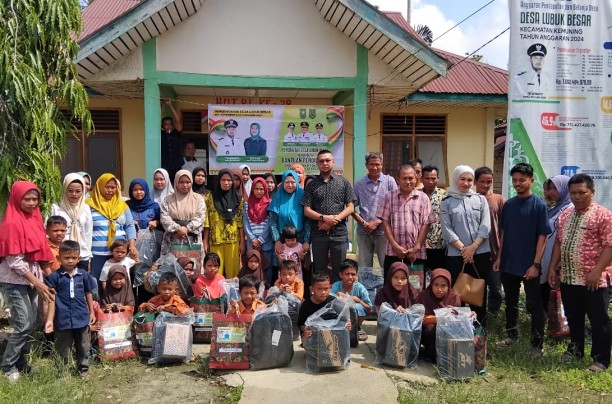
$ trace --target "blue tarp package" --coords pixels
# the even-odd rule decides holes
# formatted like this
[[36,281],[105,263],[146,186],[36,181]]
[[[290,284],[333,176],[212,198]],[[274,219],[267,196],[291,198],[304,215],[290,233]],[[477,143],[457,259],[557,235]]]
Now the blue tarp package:
[[423,320],[425,312],[424,306],[420,304],[416,304],[409,307],[406,313],[401,313],[394,309],[387,303],[383,303],[378,314],[378,325],[376,347],[376,359],[378,363],[385,365],[401,368],[412,367],[416,366],[419,352]]
[[288,306],[288,314],[291,319],[293,328],[293,339],[298,340],[300,336],[300,331],[297,325],[298,316],[301,305],[300,301],[294,294],[285,292],[281,292],[277,287],[271,287],[268,291],[265,301],[268,304],[272,303],[274,300],[280,296],[282,296],[287,300]]
[[288,314],[288,304],[287,300],[284,296],[280,296],[267,306],[257,308],[253,316],[253,321],[249,332],[250,360],[251,368],[257,370],[289,366],[294,355],[293,342],[292,322]]
[[441,377],[448,380],[460,380],[474,377],[475,365],[474,334],[473,319],[471,315],[471,311],[469,307],[457,307],[455,308],[444,308],[434,310],[437,322],[436,329],[436,344],[437,362]]
[[[363,284],[367,291],[371,302],[373,303],[375,300],[376,293],[381,289],[384,283],[384,277],[379,275],[375,274],[374,268],[368,267],[364,267],[359,269],[358,281]],[[376,313],[374,311],[366,317],[376,317]]]

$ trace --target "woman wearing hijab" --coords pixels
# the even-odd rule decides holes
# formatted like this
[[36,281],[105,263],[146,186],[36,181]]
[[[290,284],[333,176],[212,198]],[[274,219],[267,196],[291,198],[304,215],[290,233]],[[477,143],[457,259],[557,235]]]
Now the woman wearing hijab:
[[12,185],[8,203],[0,227],[0,292],[6,299],[11,314],[10,323],[14,330],[8,338],[0,367],[10,381],[17,382],[21,372],[30,374],[31,368],[27,362],[30,351],[30,343],[37,319],[39,295],[47,301],[53,300],[55,292],[47,287],[43,280],[43,268],[48,271],[49,262],[54,258],[48,246],[42,217],[39,208],[40,192],[36,185],[27,181],[17,181]]
[[89,198],[84,202],[91,207],[91,214],[93,222],[92,255],[90,275],[99,280],[102,268],[112,254],[110,247],[116,239],[127,239],[129,243],[128,249],[130,257],[134,259],[138,259],[138,252],[135,246],[136,230],[131,212],[126,202],[122,199],[120,187],[116,177],[112,174],[105,173],[98,178]]
[[253,181],[251,178],[251,170],[249,166],[247,165],[240,165],[239,168],[240,173],[244,188],[245,193],[243,193],[243,199],[247,200],[251,192]]
[[268,190],[266,182],[263,178],[256,178],[253,182],[253,186],[248,200],[244,205],[243,218],[244,216],[244,231],[247,237],[246,248],[256,250],[264,256],[265,260],[268,265],[262,268],[266,275],[266,282],[271,285],[271,267],[274,245],[271,230],[270,222],[268,219],[268,207],[271,201],[268,195]]
[[86,186],[84,179],[79,173],[70,173],[65,176],[63,182],[63,192],[58,204],[53,204],[51,210],[51,216],[62,216],[67,222],[67,230],[64,240],[70,240],[78,242],[80,246],[80,261],[77,267],[86,271],[89,269],[89,264],[91,257],[93,222],[90,208],[84,203]]
[[83,177],[85,185],[85,189],[84,193],[85,199],[90,197],[90,191],[92,183],[93,183],[92,178],[89,174],[83,171],[80,171],[76,173],[80,175]]
[[129,281],[129,277],[126,268],[120,264],[115,264],[109,269],[107,286],[104,290],[104,293],[102,301],[102,308],[107,311],[111,311],[114,309],[133,312],[135,307],[135,298]]
[[553,231],[547,237],[546,244],[542,260],[542,273],[540,277],[541,290],[542,294],[542,301],[546,311],[548,311],[548,304],[551,288],[547,281],[548,269],[557,232],[557,222],[561,213],[571,205],[569,193],[569,186],[568,184],[570,177],[563,175],[558,175],[548,179],[544,183],[544,199],[551,204],[548,214],[550,226]]
[[[238,274],[239,279],[245,276],[252,276],[263,283],[266,289],[268,288],[268,282],[266,276],[262,267],[262,257],[259,251],[255,250],[250,250],[246,252],[244,261],[241,269]],[[255,261],[258,261],[256,266]]]
[[242,172],[240,169],[234,168],[231,171],[233,181],[233,185],[235,189],[239,196],[246,200],[248,197],[242,177]]
[[290,225],[294,226],[298,232],[298,241],[303,244],[303,254],[309,252],[310,228],[310,221],[304,219],[303,206],[301,203],[304,191],[300,185],[297,173],[292,170],[286,170],[282,176],[281,185],[278,189],[268,208],[272,235],[275,245],[275,250],[276,254],[282,254],[283,250],[281,237],[282,231],[285,226]]
[[217,177],[217,183],[213,191],[206,196],[207,218],[204,230],[204,247],[206,252],[213,252],[221,257],[221,264],[218,272],[228,279],[238,276],[240,268],[240,255],[245,252],[245,240],[243,226],[243,201],[233,184],[233,173],[227,169],[221,169]]
[[205,168],[201,167],[196,167],[192,172],[193,184],[192,188],[194,192],[201,195],[205,197],[210,191],[206,187],[207,178],[208,176]]
[[264,178],[266,182],[268,191],[268,195],[270,199],[274,199],[273,198],[276,192],[278,185],[276,181],[275,175],[273,173],[269,173],[264,175]]
[[425,348],[423,354],[425,359],[434,363],[436,357],[435,339],[436,331],[435,314],[434,309],[450,307],[457,307],[461,306],[461,301],[458,295],[454,294],[451,289],[451,274],[445,269],[439,268],[432,271],[431,276],[431,280],[429,286],[420,293],[416,300],[416,303],[425,305],[425,318],[422,331],[421,339],[421,343]]
[[[491,265],[490,260],[490,247],[488,241],[491,225],[489,207],[485,196],[474,192],[471,188],[474,181],[474,172],[471,167],[464,165],[455,167],[451,184],[447,192],[447,197],[441,201],[440,215],[442,227],[442,237],[448,243],[447,258],[447,266],[452,278],[452,285],[456,281],[462,269],[468,274],[476,278],[488,279]],[[471,306],[472,310],[477,313],[478,320],[484,327],[486,312],[486,292],[481,307]]]
[[154,171],[153,182],[154,186],[152,198],[154,202],[161,206],[162,201],[169,195],[173,194],[174,190],[168,173],[164,168],[160,168]]
[[290,168],[292,170],[296,172],[298,176],[298,180],[300,185],[304,190],[305,188],[305,183],[306,177],[305,170],[304,166],[298,163],[294,163]]
[[160,218],[160,208],[158,204],[151,199],[149,188],[147,183],[144,179],[139,178],[132,180],[129,186],[129,196],[130,198],[127,203],[134,219],[134,224],[137,226],[138,230],[145,229],[155,229],[161,227]]
[[167,196],[161,204],[161,223],[165,230],[162,243],[161,254],[164,255],[170,253],[171,245],[184,244],[197,244],[202,245],[202,235],[206,213],[206,206],[203,197],[192,190],[192,174],[187,170],[179,170],[175,176],[174,185],[174,194]]
[[400,312],[405,312],[410,306],[416,302],[417,297],[417,293],[410,283],[408,278],[409,274],[407,265],[400,261],[392,264],[389,269],[386,281],[382,289],[378,291],[375,297],[375,305],[378,311],[382,303],[388,303],[394,309]]
[[265,156],[267,153],[267,140],[263,139],[260,134],[261,128],[260,123],[252,123],[250,127],[250,137],[244,141],[245,156]]

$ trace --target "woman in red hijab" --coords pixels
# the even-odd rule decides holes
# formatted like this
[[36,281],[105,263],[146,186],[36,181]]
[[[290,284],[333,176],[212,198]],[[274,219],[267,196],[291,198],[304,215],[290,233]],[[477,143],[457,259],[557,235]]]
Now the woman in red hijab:
[[54,291],[48,288],[43,281],[43,268],[47,270],[48,264],[53,258],[47,243],[42,217],[39,209],[40,191],[35,184],[27,181],[17,181],[12,186],[8,204],[0,226],[0,291],[8,301],[11,313],[11,324],[14,329],[8,340],[0,367],[10,381],[17,382],[21,373],[29,373],[31,369],[27,361],[30,350],[30,342],[37,318],[39,294],[48,301],[54,300]]
[[247,239],[247,250],[253,249],[258,251],[263,257],[266,264],[262,269],[264,271],[267,283],[271,285],[272,270],[271,265],[273,261],[274,242],[271,231],[271,225],[268,219],[268,207],[271,201],[265,179],[261,178],[254,178],[251,190],[247,203],[244,204],[244,212],[243,217],[244,225],[244,229]]

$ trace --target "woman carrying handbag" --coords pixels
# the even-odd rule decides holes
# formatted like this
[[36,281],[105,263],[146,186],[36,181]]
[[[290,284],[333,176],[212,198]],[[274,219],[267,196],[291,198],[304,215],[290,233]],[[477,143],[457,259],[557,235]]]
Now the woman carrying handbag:
[[[483,289],[486,292],[486,281],[490,270],[490,250],[488,239],[491,226],[489,208],[486,198],[482,195],[476,193],[471,189],[474,181],[474,172],[472,168],[461,164],[455,168],[451,184],[441,204],[442,237],[448,243],[447,260],[447,268],[451,274],[453,286],[461,274],[466,274],[479,281],[471,283],[469,278],[462,276],[468,280],[467,284],[473,283],[482,287],[483,280],[485,285]],[[486,293],[482,294],[482,305],[477,305],[479,299],[468,299],[473,303],[469,306],[477,315],[477,319],[484,327],[486,314]],[[470,287],[464,287],[462,291],[455,289],[454,291],[461,296]],[[465,303],[467,299],[461,299]]]

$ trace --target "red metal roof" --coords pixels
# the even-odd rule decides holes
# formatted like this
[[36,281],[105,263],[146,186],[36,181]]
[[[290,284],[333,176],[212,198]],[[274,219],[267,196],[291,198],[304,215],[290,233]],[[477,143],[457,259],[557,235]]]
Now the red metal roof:
[[79,37],[79,41],[81,41],[94,33],[104,26],[116,19],[143,1],[144,0],[96,0],[86,7],[82,14],[83,22],[83,31]]
[[[464,60],[464,56],[457,55],[443,50],[431,48],[441,56],[450,61],[452,65],[449,69],[446,77],[440,77],[430,82],[418,90],[419,92],[477,94],[507,95],[508,91],[508,72],[504,70],[485,63],[479,62],[469,58]],[[384,15],[412,36],[420,37],[413,28],[409,25],[400,12],[383,12]]]

